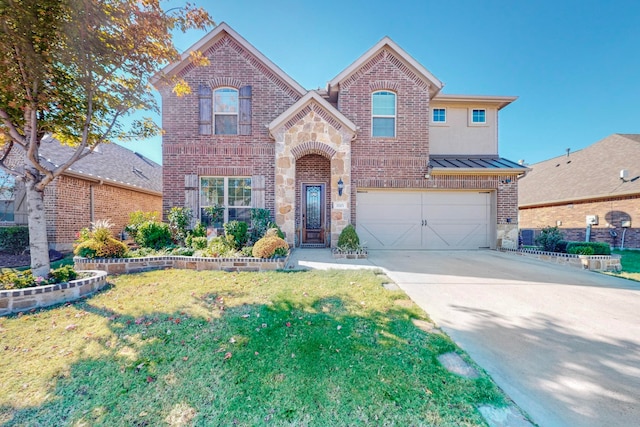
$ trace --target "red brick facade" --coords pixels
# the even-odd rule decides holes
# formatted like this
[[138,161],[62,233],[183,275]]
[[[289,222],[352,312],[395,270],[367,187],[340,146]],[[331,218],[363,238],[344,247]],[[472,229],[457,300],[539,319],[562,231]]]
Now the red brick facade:
[[[586,237],[586,215],[598,215],[598,224],[591,227],[591,241],[608,242],[614,247],[619,247],[624,243],[625,248],[640,248],[640,195],[630,195],[630,196],[588,201],[574,202],[548,206],[521,208],[519,212],[521,229],[539,230],[545,227],[558,225],[567,240],[584,241]],[[631,227],[624,232],[622,226],[622,221],[630,221]],[[624,242],[621,240],[624,234]]]
[[[348,156],[350,176],[337,176],[334,160],[318,154],[295,156],[295,151],[309,144],[320,144],[311,130],[306,141],[281,139],[274,145],[275,136],[269,134],[267,127],[305,95],[278,71],[259,59],[251,46],[235,36],[231,29],[218,30],[204,45],[203,52],[211,64],[200,68],[188,64],[174,73],[188,82],[194,93],[179,98],[167,87],[161,88],[163,100],[163,125],[165,132],[163,139],[163,207],[165,211],[174,206],[197,205],[197,178],[204,176],[264,176],[264,206],[277,216],[278,194],[291,194],[284,189],[286,180],[293,181],[294,176],[279,175],[276,168],[286,169],[295,160],[295,185],[295,199],[278,214],[287,215],[295,209],[296,230],[300,223],[300,182],[321,182],[326,184],[326,218],[332,218],[331,191],[340,177],[347,181],[346,203],[340,202],[346,212],[344,218],[354,224],[357,220],[356,193],[359,188],[486,190],[493,194],[496,225],[507,225],[500,231],[512,234],[518,222],[516,173],[498,170],[494,173],[485,170],[480,174],[441,174],[425,179],[429,159],[429,128],[430,100],[438,91],[429,82],[429,78],[408,62],[402,53],[388,47],[380,49],[340,82],[336,94],[318,91],[333,106],[328,110],[323,107],[303,109],[290,117],[283,127],[285,132],[293,123],[304,123],[303,119],[313,112],[319,122],[327,122],[336,129],[340,129],[339,120],[331,115],[334,108],[355,125],[356,137],[351,141]],[[250,135],[199,135],[199,95],[197,90],[202,84],[211,89],[226,87],[238,89],[244,86],[252,86]],[[381,90],[396,93],[395,137],[372,137],[372,93]],[[276,165],[276,144],[297,144],[292,158],[282,159],[282,165]],[[331,152],[325,148],[312,153]]]
[[113,230],[114,234],[120,233],[128,223],[129,213],[139,210],[160,212],[162,208],[162,197],[158,195],[115,186],[107,184],[102,184],[63,175],[45,188],[45,206],[49,244],[59,250],[70,250],[79,230],[84,227],[89,227],[92,221],[108,219],[114,224]]

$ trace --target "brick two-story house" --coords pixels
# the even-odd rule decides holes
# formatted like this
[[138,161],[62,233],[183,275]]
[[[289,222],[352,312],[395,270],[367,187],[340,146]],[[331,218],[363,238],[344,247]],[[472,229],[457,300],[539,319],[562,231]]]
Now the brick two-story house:
[[[183,54],[182,60],[166,67],[161,75],[184,78],[193,89],[192,94],[178,98],[159,76],[155,83],[162,95],[164,211],[173,206],[189,206],[196,212],[215,204],[225,206],[225,220],[249,220],[249,207],[268,208],[292,245],[335,245],[340,232],[349,223],[355,224],[362,240],[370,248],[421,249],[464,249],[515,245],[517,241],[517,177],[527,169],[498,156],[498,111],[513,101],[515,97],[442,95],[443,83],[386,36],[329,82],[326,90],[306,90],[224,22]],[[211,63],[198,67],[189,60],[191,51],[200,51]]]

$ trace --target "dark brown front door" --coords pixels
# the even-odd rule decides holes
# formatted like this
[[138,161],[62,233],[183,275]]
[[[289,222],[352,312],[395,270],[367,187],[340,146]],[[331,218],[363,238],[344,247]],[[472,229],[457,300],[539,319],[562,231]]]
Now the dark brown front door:
[[302,244],[324,244],[324,239],[325,210],[324,208],[325,184],[303,184],[302,189]]

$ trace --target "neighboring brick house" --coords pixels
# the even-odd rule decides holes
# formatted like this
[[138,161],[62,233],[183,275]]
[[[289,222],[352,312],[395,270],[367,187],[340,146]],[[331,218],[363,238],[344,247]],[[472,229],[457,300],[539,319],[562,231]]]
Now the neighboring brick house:
[[[462,249],[517,245],[517,179],[527,168],[498,157],[498,111],[516,99],[512,97],[441,95],[443,83],[386,36],[329,82],[326,90],[305,90],[224,22],[184,53],[182,60],[165,68],[161,75],[186,79],[194,93],[178,98],[159,76],[155,83],[163,98],[163,166],[164,208],[187,206],[197,211],[214,204],[225,206],[225,220],[249,220],[249,207],[268,208],[291,244],[306,246],[335,246],[340,232],[349,223],[355,224],[361,239],[369,248],[424,249]],[[190,51],[201,51],[211,64],[197,67],[190,62]]]
[[[90,226],[91,222],[103,219],[110,219],[114,226],[113,230],[115,234],[122,232],[129,219],[129,213],[137,210],[161,212],[162,206],[162,167],[156,163],[141,155],[116,144],[102,144],[91,154],[76,162],[62,175],[57,178],[45,188],[45,206],[49,244],[51,248],[61,251],[71,250],[77,233],[81,228]],[[40,157],[52,165],[59,165],[71,156],[73,149],[51,138],[45,138],[40,146]],[[24,190],[18,183],[15,194],[13,222],[4,222],[3,225],[18,224],[27,224],[27,209]]]
[[563,232],[567,240],[586,241],[588,232],[590,241],[606,242],[616,247],[640,248],[640,134],[614,134],[588,147],[529,166],[531,170],[520,182],[519,208],[520,224],[526,243],[530,243],[540,228],[557,225]]

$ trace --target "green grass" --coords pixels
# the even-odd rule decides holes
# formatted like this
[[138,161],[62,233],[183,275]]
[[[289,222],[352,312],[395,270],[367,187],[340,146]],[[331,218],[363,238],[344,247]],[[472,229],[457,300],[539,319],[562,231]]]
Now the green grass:
[[505,397],[483,371],[479,379],[467,379],[447,372],[435,359],[440,354],[459,350],[447,336],[418,328],[430,319],[400,291],[389,291],[380,285],[385,278],[369,271],[233,273],[168,270],[114,277],[109,288],[81,302],[0,319],[0,379],[0,424],[11,426],[52,425],[60,426],[127,425],[135,426],[186,425],[246,426],[265,425],[284,426],[409,425],[470,426],[486,425],[475,408],[481,404],[505,405]]
[[611,252],[622,256],[621,260],[622,270],[620,273],[612,273],[610,274],[637,281],[640,281],[640,251],[636,250],[615,250]]

